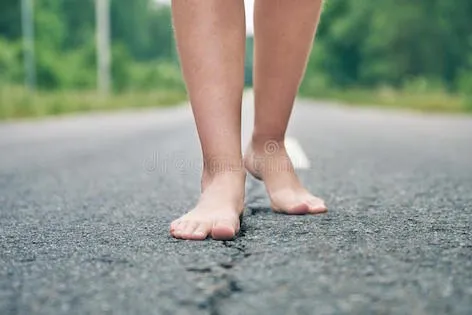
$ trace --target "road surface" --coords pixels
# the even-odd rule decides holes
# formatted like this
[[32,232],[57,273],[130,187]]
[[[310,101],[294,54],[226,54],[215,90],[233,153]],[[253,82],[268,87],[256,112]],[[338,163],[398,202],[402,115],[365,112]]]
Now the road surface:
[[[329,105],[298,100],[288,135],[302,148],[310,167],[301,161],[300,176],[308,187],[326,200],[331,211],[325,216],[288,216],[271,213],[262,185],[248,178],[247,203],[241,234],[238,240],[193,242],[172,239],[167,231],[169,223],[192,206],[198,197],[200,160],[196,133],[188,107],[89,115],[0,124],[0,314],[315,314],[472,314],[472,118],[404,113]],[[244,140],[250,134],[252,98],[247,94],[244,103]]]

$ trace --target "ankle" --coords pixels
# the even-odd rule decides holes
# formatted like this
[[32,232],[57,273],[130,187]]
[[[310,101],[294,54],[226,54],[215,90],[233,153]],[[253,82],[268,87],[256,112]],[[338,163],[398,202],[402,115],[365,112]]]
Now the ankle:
[[245,170],[243,166],[242,158],[237,158],[233,159],[227,158],[221,158],[217,159],[213,158],[211,159],[205,159],[204,164],[202,175],[202,185],[205,186],[216,178],[225,177],[243,177],[245,173]]
[[259,138],[253,139],[246,153],[245,160],[245,167],[252,175],[259,179],[265,180],[269,176],[275,175],[276,176],[281,173],[293,172],[293,165],[286,151],[283,139],[264,138],[264,139]]
[[234,169],[223,171],[215,172],[211,172],[203,169],[201,180],[201,192],[205,191],[207,187],[208,187],[212,184],[223,185],[223,186],[228,185],[234,185],[237,187],[238,185],[244,187],[245,180],[246,176],[246,170],[241,167],[238,169]]
[[267,154],[272,155],[280,152],[285,150],[284,136],[275,136],[257,135],[253,135],[251,141],[251,149],[256,155]]
[[225,157],[219,158],[205,158],[204,160],[203,173],[210,177],[218,176],[224,174],[238,173],[243,171],[242,157],[233,158]]
[[255,129],[254,131],[251,138],[253,143],[264,143],[269,141],[274,142],[281,142],[283,143],[285,138],[285,134],[283,133],[265,133],[259,132]]

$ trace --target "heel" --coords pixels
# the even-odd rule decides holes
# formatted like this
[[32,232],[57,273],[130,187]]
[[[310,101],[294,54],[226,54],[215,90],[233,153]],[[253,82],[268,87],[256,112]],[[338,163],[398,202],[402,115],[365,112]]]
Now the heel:
[[262,178],[255,175],[249,171],[247,171],[248,175],[249,173],[251,177],[259,181],[263,181]]

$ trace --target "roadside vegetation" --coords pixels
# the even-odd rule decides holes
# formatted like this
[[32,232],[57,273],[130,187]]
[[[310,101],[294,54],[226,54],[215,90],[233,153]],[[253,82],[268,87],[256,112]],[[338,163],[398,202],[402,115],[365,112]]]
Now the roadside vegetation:
[[66,114],[79,112],[112,110],[128,108],[159,107],[179,104],[186,100],[186,94],[180,90],[157,90],[147,92],[139,91],[129,91],[112,94],[106,98],[94,91],[64,91],[60,92],[40,91],[32,95],[22,87],[4,87],[0,89],[0,119],[9,119],[35,117]]
[[95,38],[94,1],[70,0],[71,1],[45,0],[35,2],[35,12],[36,90],[33,94],[24,87],[25,73],[23,66],[20,1],[14,0],[0,1],[0,119],[32,117],[98,110],[106,110],[135,107],[167,106],[180,103],[186,99],[185,89],[176,57],[171,26],[170,8],[145,0],[125,1],[119,0],[111,1],[112,45],[112,62],[111,66],[112,90],[109,96],[100,95],[96,90],[97,83]]
[[423,111],[472,112],[472,24],[472,2],[468,0],[459,0],[451,2],[437,0],[425,1],[400,1],[396,0],[374,1],[327,0],[304,82],[300,91],[302,95],[317,98],[338,100],[350,104],[405,108]]

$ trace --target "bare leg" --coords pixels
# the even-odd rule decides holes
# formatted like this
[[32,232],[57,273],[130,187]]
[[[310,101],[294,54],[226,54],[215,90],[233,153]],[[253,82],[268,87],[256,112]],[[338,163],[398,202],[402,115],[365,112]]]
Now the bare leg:
[[242,0],[223,1],[219,0],[173,0],[172,5],[174,26],[183,73],[190,99],[202,148],[204,163],[204,170],[202,176],[202,194],[198,203],[194,209],[171,224],[171,233],[175,238],[192,239],[204,239],[209,235],[215,239],[232,239],[240,228],[239,216],[243,212],[245,172],[242,167],[241,139],[241,106],[244,77],[245,28],[244,5]]
[[299,85],[305,71],[306,63],[313,41],[320,15],[322,0],[256,0],[255,13],[255,62],[254,79],[255,101],[255,125],[252,140],[245,155],[245,165],[249,172],[264,181],[274,210],[290,214],[322,213],[327,210],[322,200],[314,196],[303,187],[296,175],[291,162],[285,150],[284,139],[286,130]]

